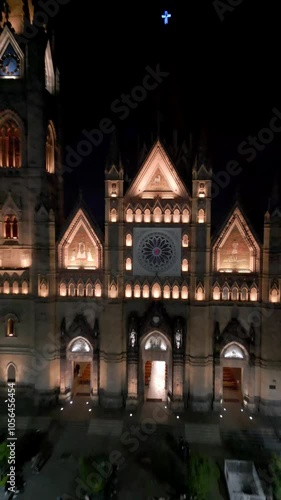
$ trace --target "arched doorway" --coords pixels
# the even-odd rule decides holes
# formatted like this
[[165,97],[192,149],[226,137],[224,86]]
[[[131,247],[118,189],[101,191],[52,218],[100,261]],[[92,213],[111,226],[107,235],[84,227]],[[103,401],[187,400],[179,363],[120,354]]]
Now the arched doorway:
[[77,337],[70,342],[67,348],[66,356],[69,368],[70,378],[70,391],[72,397],[83,396],[90,396],[93,392],[93,349],[91,344],[84,337]]
[[220,391],[223,403],[237,403],[242,404],[249,399],[249,356],[247,351],[243,345],[237,342],[231,342],[222,349],[220,363],[221,367],[220,382]]
[[158,331],[153,331],[144,337],[141,342],[140,348],[139,383],[139,393],[143,401],[150,402],[162,402],[166,401],[169,393],[172,394],[172,351],[170,342],[165,335]]

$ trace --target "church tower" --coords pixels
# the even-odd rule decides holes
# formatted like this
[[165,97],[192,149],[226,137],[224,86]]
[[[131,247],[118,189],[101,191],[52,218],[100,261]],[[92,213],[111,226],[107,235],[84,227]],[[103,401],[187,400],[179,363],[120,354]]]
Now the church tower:
[[50,387],[55,387],[56,346],[55,331],[56,255],[56,229],[61,222],[62,208],[62,179],[59,168],[58,115],[58,75],[53,57],[53,49],[47,28],[34,25],[36,12],[31,1],[10,0],[0,2],[0,193],[0,240],[1,348],[1,362],[0,381],[2,387],[7,383],[7,379],[16,381],[18,389],[18,399],[40,401],[52,397]]

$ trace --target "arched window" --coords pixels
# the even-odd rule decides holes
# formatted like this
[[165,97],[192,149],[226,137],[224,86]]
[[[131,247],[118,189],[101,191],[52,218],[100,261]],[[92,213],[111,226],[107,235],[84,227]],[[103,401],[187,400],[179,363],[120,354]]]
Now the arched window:
[[131,271],[132,269],[132,259],[128,257],[126,260],[125,267],[127,271]]
[[189,245],[189,239],[187,234],[184,234],[182,238],[182,247],[188,247]]
[[68,295],[74,297],[75,295],[75,285],[72,283],[70,283],[68,290]]
[[141,223],[142,221],[142,213],[140,209],[138,208],[135,213],[135,222],[137,223]]
[[220,298],[220,288],[217,286],[215,286],[213,290],[213,300],[219,300]]
[[275,288],[273,288],[270,293],[270,302],[274,303],[278,302],[278,290]]
[[251,289],[250,294],[250,300],[253,301],[257,301],[258,299],[257,289],[254,285]]
[[248,291],[246,287],[243,287],[241,291],[241,300],[243,301],[247,301],[248,299]]
[[18,221],[16,217],[14,216],[7,216],[5,217],[4,226],[4,237],[7,239],[18,239]]
[[163,293],[164,299],[170,299],[170,289],[169,285],[165,285],[164,287],[164,291]]
[[84,296],[84,285],[81,283],[79,283],[77,289],[77,295],[81,297]]
[[19,285],[17,281],[14,281],[13,284],[12,289],[12,293],[14,294],[18,294],[19,292]]
[[112,283],[110,287],[110,297],[112,298],[116,298],[117,296],[117,287],[115,283]]
[[129,223],[133,222],[133,213],[132,209],[128,208],[130,209],[127,209],[126,214],[126,222],[130,222]]
[[237,301],[238,299],[238,291],[237,287],[233,287],[232,290],[231,297],[233,301]]
[[144,214],[144,221],[145,223],[149,223],[151,220],[151,213],[149,209],[145,209]]
[[204,291],[202,287],[200,285],[197,290],[196,297],[197,300],[200,301],[204,300]]
[[27,294],[28,292],[28,285],[27,281],[24,280],[22,283],[22,294]]
[[134,287],[134,297],[136,298],[140,298],[141,294],[141,289],[139,284],[136,284]]
[[162,221],[162,213],[160,208],[159,207],[155,207],[153,214],[153,218],[154,222],[159,223]]
[[228,287],[225,286],[223,289],[222,294],[222,299],[225,300],[229,300],[229,291]]
[[93,287],[91,283],[88,283],[86,286],[86,296],[91,297],[93,296]]
[[161,296],[161,288],[159,284],[157,283],[155,283],[152,288],[152,294],[153,298],[160,298]]
[[115,208],[113,208],[110,212],[110,221],[113,222],[117,222],[117,212]]
[[10,285],[8,281],[6,280],[4,281],[3,290],[4,294],[9,294],[10,292]]
[[21,154],[20,135],[21,137],[20,129],[18,125],[15,120],[7,116],[0,124],[0,167],[13,168],[21,168]]
[[199,209],[198,212],[198,223],[204,223],[205,221],[205,211],[203,209]]
[[223,357],[226,358],[235,358],[242,359],[245,357],[244,354],[243,349],[242,351],[241,347],[234,343],[234,344],[229,345],[225,350],[223,354]]
[[189,223],[190,219],[190,214],[188,209],[184,209],[182,215],[182,222],[185,223]]
[[102,291],[101,285],[100,283],[96,283],[95,286],[95,296],[97,297],[101,297]]
[[170,209],[166,209],[164,213],[164,222],[166,223],[170,223],[171,221],[171,211]]
[[15,336],[15,320],[12,318],[8,318],[7,323],[6,334],[8,337],[12,337]]
[[132,297],[132,288],[131,284],[127,284],[125,288],[125,297],[129,298]]
[[150,292],[149,287],[146,283],[143,287],[143,291],[142,292],[143,298],[149,298]]
[[175,223],[179,223],[180,221],[180,213],[179,209],[175,209],[173,213],[173,222]]
[[172,291],[172,298],[175,299],[179,299],[179,289],[178,285],[174,285]]
[[67,292],[66,285],[65,283],[61,283],[59,288],[59,292],[60,296],[66,296]]
[[187,259],[183,259],[182,262],[182,272],[187,272],[188,270],[188,261]]
[[7,382],[10,383],[16,382],[16,372],[15,367],[11,362],[8,366],[7,371]]
[[55,171],[55,133],[54,128],[52,123],[49,123],[48,126],[47,130],[46,143],[46,171],[49,173],[53,174]]
[[132,235],[129,233],[127,233],[126,238],[126,246],[128,247],[132,246]]
[[185,285],[183,285],[181,289],[181,298],[185,300],[188,299],[188,287]]

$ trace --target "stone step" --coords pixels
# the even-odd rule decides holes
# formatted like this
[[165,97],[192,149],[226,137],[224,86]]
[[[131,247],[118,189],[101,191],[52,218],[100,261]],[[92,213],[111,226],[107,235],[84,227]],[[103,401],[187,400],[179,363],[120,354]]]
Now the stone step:
[[93,434],[107,436],[113,436],[117,437],[121,436],[121,435],[123,431],[123,420],[113,419],[92,419],[90,422],[88,429],[88,434]]
[[231,430],[221,430],[221,434],[223,441],[228,441],[239,442],[244,447],[254,447],[259,449],[261,448],[272,451],[281,451],[281,443],[273,428],[259,428],[259,429]]
[[190,443],[202,444],[217,445],[221,445],[221,439],[219,425],[215,424],[203,424],[185,423],[185,439]]

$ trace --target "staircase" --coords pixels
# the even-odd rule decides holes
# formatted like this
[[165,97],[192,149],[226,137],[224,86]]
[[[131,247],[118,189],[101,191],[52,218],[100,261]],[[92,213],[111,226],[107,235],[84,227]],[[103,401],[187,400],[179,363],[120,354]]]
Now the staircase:
[[221,446],[221,439],[219,425],[215,424],[203,424],[185,423],[185,437],[189,444],[190,443],[203,444],[210,445],[214,445]]
[[231,368],[225,367],[223,369],[223,384],[224,388],[226,388],[236,390],[237,388],[237,382],[234,376]]
[[86,384],[84,383],[89,383],[91,376],[91,367],[90,363],[88,363],[85,368],[83,372],[80,376],[79,379],[79,383]]

